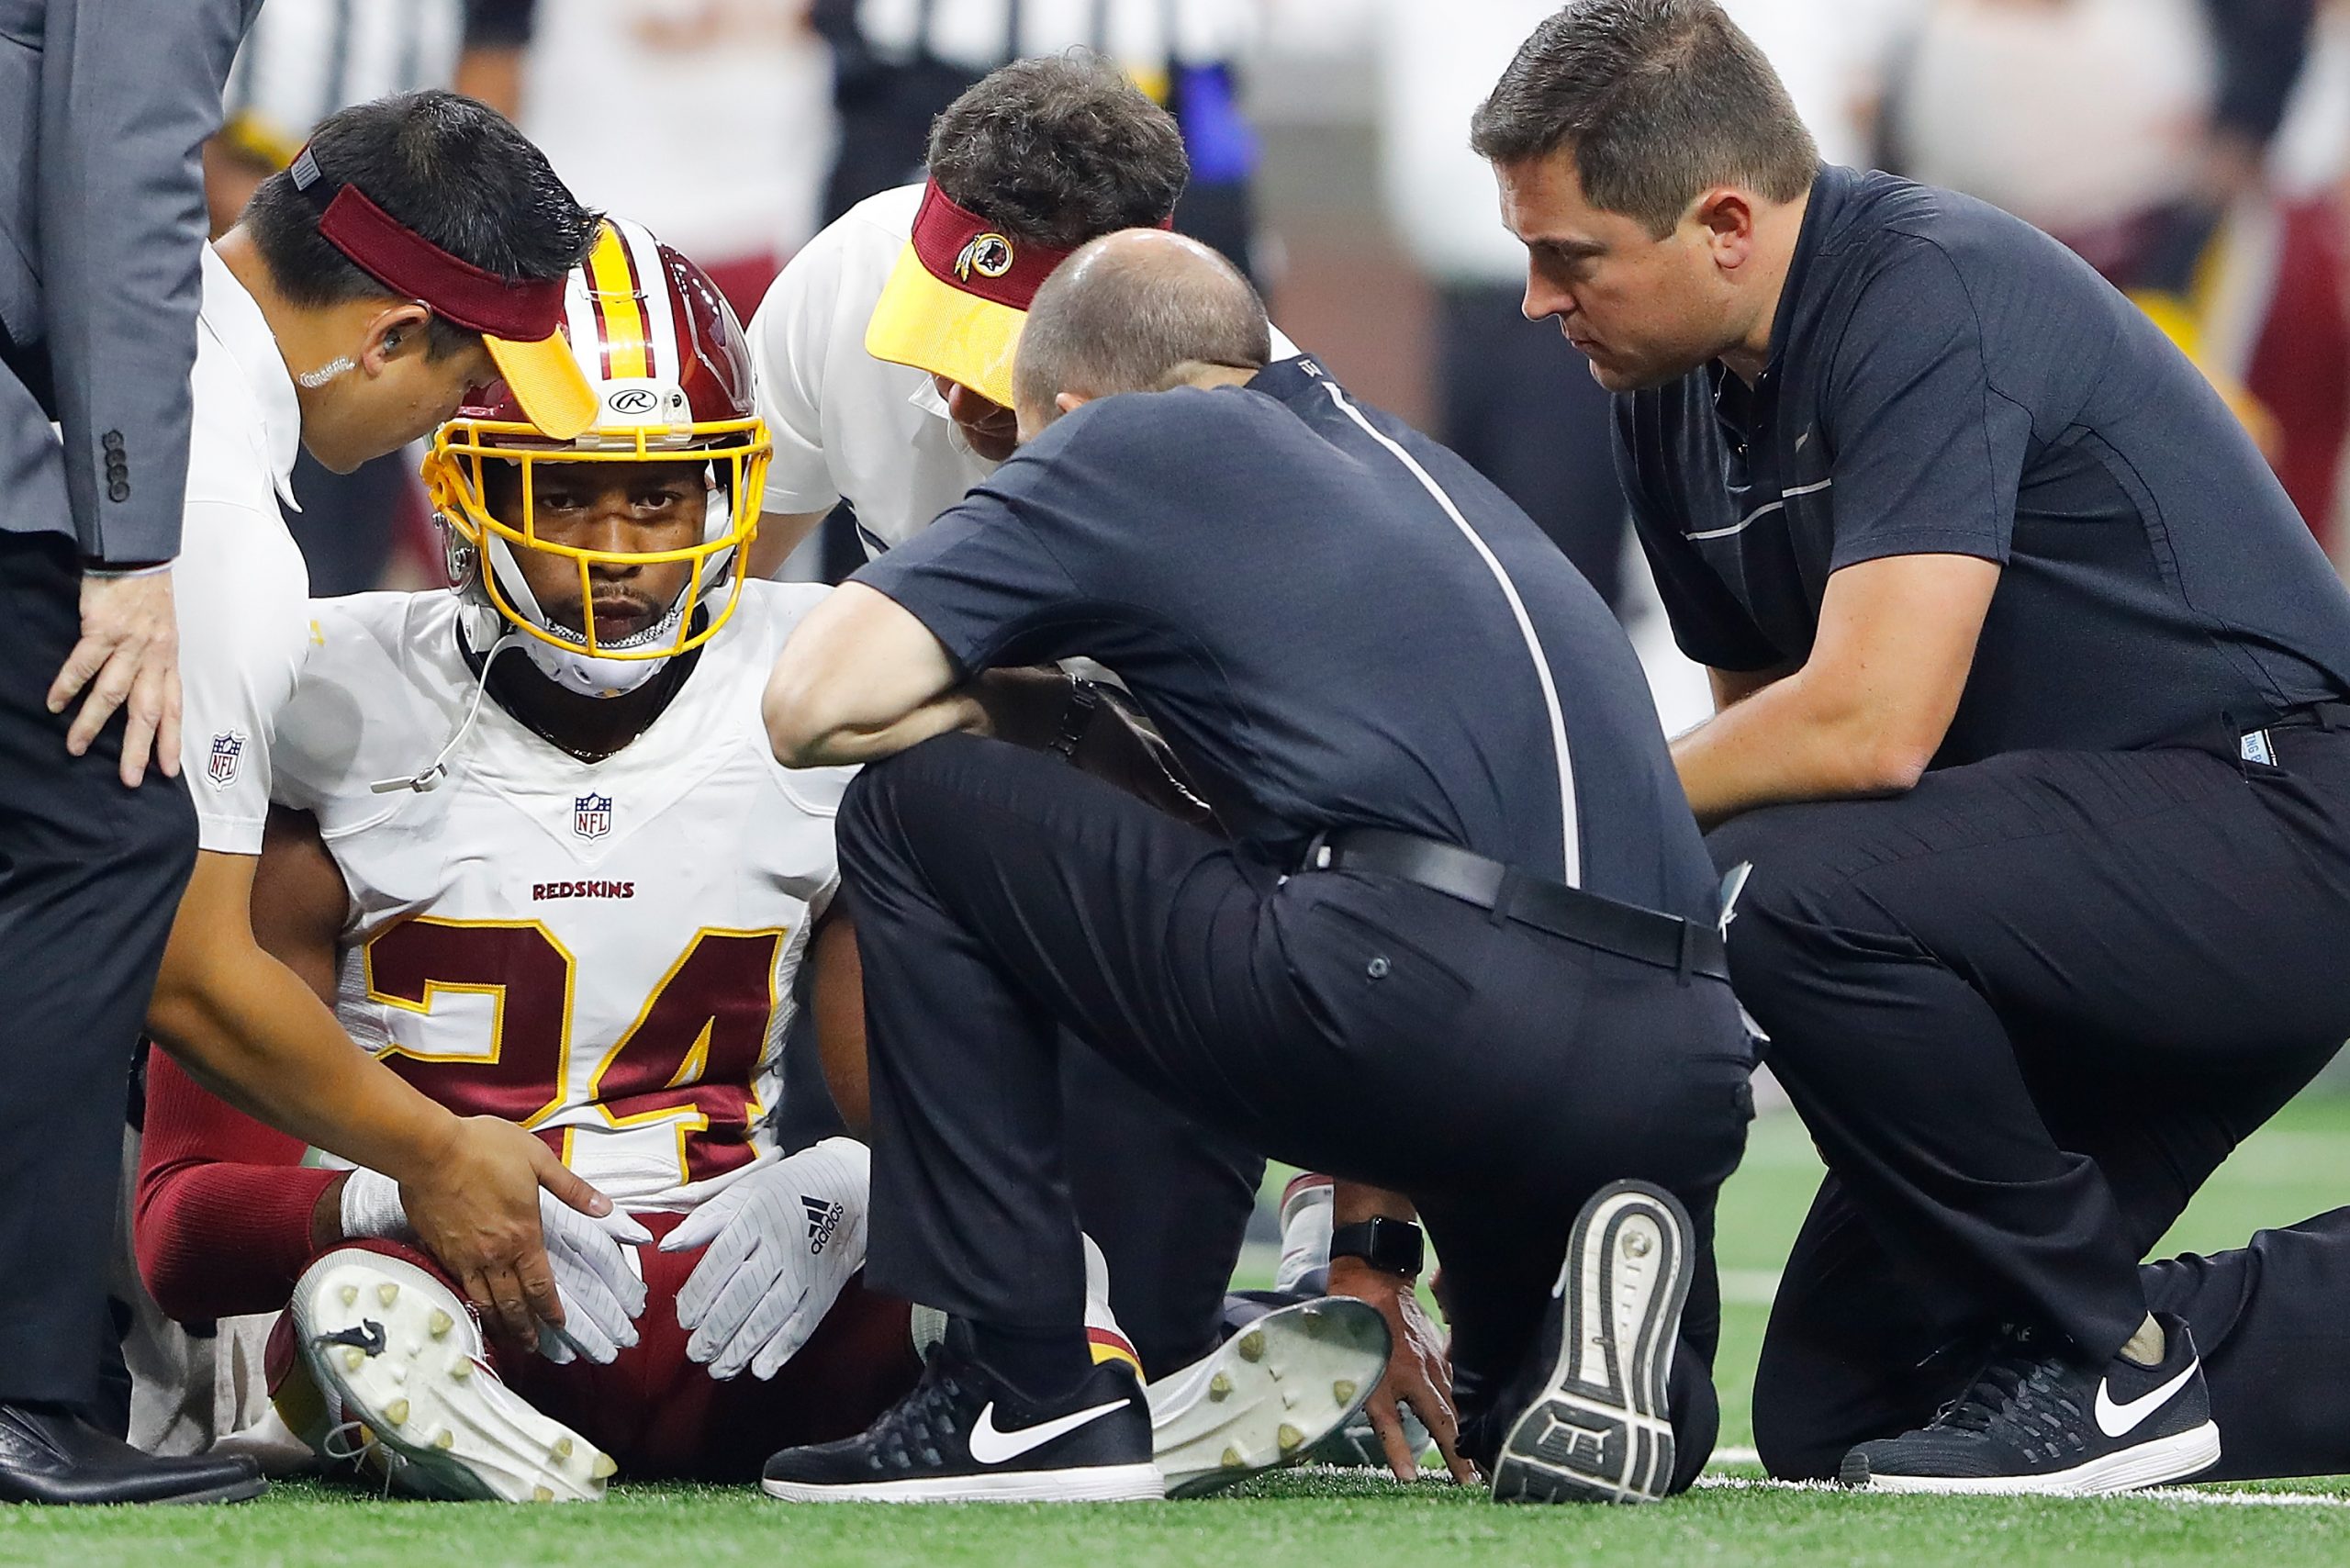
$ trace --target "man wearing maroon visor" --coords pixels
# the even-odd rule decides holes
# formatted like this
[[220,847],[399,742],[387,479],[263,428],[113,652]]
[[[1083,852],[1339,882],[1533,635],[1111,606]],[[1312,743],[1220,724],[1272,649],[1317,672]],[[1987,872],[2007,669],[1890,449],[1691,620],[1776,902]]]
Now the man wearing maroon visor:
[[[1036,288],[1075,248],[1106,232],[1166,225],[1190,174],[1181,136],[1173,119],[1112,63],[1081,51],[1005,65],[964,93],[934,122],[924,180],[869,197],[826,228],[794,258],[772,286],[747,330],[773,449],[751,571],[769,576],[835,505],[848,503],[865,552],[876,555],[920,532],[1011,454],[1014,434],[1009,378],[1021,326]],[[1072,1127],[1071,1177],[1085,1227],[1108,1257],[1114,1308],[1153,1377],[1192,1363],[1214,1345],[1226,1286],[1253,1202],[1261,1159],[1211,1137],[1083,1052],[1070,1051],[1064,1093]]]
[[536,1138],[497,1118],[459,1119],[355,1047],[308,986],[256,944],[249,912],[271,788],[272,732],[312,640],[306,569],[279,512],[298,444],[338,473],[420,438],[453,414],[467,388],[504,378],[542,429],[575,434],[593,420],[595,399],[558,335],[566,272],[585,255],[595,224],[533,146],[492,109],[452,94],[428,91],[361,105],[325,120],[291,168],[262,184],[240,223],[204,253],[189,476],[175,582],[191,788],[197,808],[199,857],[178,909],[147,1021],[151,1038],[226,1100],[310,1144],[397,1178],[413,1223],[480,1304],[520,1332],[562,1313],[540,1237],[541,1191],[595,1214],[610,1206]]

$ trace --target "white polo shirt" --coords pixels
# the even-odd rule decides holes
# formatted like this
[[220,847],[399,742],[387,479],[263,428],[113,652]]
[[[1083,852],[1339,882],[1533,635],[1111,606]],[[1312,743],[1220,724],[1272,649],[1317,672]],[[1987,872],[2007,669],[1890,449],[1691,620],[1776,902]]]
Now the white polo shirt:
[[270,750],[277,717],[290,698],[311,641],[307,565],[284,522],[278,501],[294,504],[288,480],[299,448],[300,413],[294,383],[258,304],[208,244],[204,251],[196,355],[191,378],[193,417],[182,548],[173,571],[180,641],[184,766],[198,815],[198,847],[208,852],[259,855],[271,789]]
[[[970,450],[925,371],[875,359],[864,347],[868,320],[910,234],[924,187],[913,184],[870,196],[827,227],[793,258],[770,288],[747,330],[761,405],[775,449],[765,488],[764,511],[779,515],[824,511],[845,498],[853,502],[866,551],[875,555],[920,532],[997,466]],[[1295,354],[1295,346],[1276,329],[1271,341],[1276,361]]]

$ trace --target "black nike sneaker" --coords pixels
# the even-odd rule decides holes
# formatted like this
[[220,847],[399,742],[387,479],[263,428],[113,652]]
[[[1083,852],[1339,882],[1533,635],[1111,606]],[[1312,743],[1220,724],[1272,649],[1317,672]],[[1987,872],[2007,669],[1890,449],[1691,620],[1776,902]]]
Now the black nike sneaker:
[[1667,1387],[1692,1271],[1690,1225],[1684,1209],[1669,1193],[1645,1182],[1624,1181],[1605,1188],[1588,1202],[1576,1221],[1533,1361],[1547,1375],[1520,1388],[1523,1409],[1507,1427],[1491,1471],[1494,1501],[1648,1503],[1666,1496],[1674,1473],[1675,1443],[1667,1406]]
[[1047,1403],[1031,1401],[972,1356],[967,1328],[960,1322],[951,1325],[915,1388],[857,1438],[779,1451],[765,1466],[763,1488],[771,1496],[794,1502],[1029,1502],[1155,1500],[1166,1495],[1161,1475],[1153,1460],[1152,1421],[1141,1387],[1123,1362],[1096,1363],[1071,1394]]
[[2015,1334],[1989,1361],[1970,1387],[1921,1429],[1857,1446],[1842,1461],[1839,1479],[1847,1485],[1903,1493],[2083,1495],[2109,1494],[2186,1479],[2216,1463],[2222,1448],[2190,1330],[2176,1316],[2157,1315],[2167,1346],[2163,1363],[2148,1369],[2119,1355],[2101,1365],[2086,1364],[2043,1336]]

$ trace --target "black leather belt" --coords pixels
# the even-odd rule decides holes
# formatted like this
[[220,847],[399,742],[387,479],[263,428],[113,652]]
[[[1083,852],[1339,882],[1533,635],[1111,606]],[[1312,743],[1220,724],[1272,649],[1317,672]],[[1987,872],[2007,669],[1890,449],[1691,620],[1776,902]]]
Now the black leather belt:
[[2328,700],[2301,705],[2268,721],[2262,726],[2263,730],[2313,728],[2329,730],[2350,729],[2350,703]]
[[1320,834],[1309,844],[1299,871],[1352,869],[1399,878],[1492,913],[1494,920],[1510,919],[1563,939],[1678,973],[1684,984],[1692,975],[1727,981],[1729,978],[1722,935],[1717,927],[1621,902],[1530,874],[1439,841],[1387,830],[1351,828]]

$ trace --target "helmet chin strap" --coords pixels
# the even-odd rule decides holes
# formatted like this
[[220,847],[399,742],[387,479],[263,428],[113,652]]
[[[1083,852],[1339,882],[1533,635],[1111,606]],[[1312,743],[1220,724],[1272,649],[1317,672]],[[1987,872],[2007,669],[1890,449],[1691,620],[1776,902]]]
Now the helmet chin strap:
[[[619,659],[597,656],[581,648],[556,645],[541,637],[524,635],[525,655],[541,673],[565,690],[587,697],[618,697],[641,688],[666,665],[666,658]],[[486,541],[488,558],[484,568],[498,572],[505,592],[516,610],[533,624],[558,637],[566,633],[542,610],[504,539],[493,535]],[[673,626],[678,611],[674,604],[667,615],[637,636],[644,639],[664,634]]]
[[[585,651],[555,646],[537,638],[524,638],[525,655],[540,672],[563,689],[586,697],[607,698],[621,696],[643,687],[668,663],[666,659],[612,659],[588,655]],[[644,634],[663,634],[674,622],[677,613],[674,609]]]

